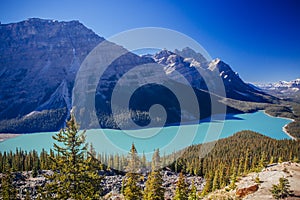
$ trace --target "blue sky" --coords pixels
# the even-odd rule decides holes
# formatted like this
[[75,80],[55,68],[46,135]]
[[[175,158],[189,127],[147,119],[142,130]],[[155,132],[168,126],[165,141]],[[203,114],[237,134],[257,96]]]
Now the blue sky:
[[0,23],[8,23],[21,21],[31,17],[36,17],[61,20],[78,20],[98,34],[107,38],[122,31],[134,28],[147,27],[160,27],[172,29],[190,36],[202,45],[213,58],[219,57],[237,71],[244,80],[250,82],[265,82],[296,79],[300,77],[300,1],[296,0],[197,0],[146,0],[87,0],[83,1],[67,0],[53,0],[49,1],[39,0],[0,0]]

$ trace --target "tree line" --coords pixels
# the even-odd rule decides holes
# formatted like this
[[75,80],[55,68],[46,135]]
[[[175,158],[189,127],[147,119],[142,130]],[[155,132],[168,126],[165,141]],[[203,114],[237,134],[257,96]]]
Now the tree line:
[[298,162],[300,158],[300,142],[286,139],[284,140],[276,140],[252,131],[241,131],[228,138],[218,140],[211,152],[203,157],[200,156],[207,146],[211,145],[211,143],[195,145],[189,147],[184,150],[181,157],[174,162],[171,166],[173,170],[205,177],[206,183],[201,195],[205,195],[215,190],[228,186],[229,189],[234,189],[238,176],[242,176],[252,172],[258,172],[268,165],[274,163],[288,161]]

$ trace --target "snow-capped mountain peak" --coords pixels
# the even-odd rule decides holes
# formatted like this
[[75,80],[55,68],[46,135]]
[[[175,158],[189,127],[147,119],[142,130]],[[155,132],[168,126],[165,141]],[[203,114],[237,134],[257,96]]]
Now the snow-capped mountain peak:
[[297,78],[297,79],[289,81],[279,81],[274,83],[260,84],[259,83],[257,84],[256,85],[264,90],[267,90],[276,92],[289,94],[290,93],[294,93],[300,91],[300,78]]
[[215,71],[216,68],[220,61],[220,60],[221,59],[217,58],[213,60],[209,63],[208,68],[210,71]]

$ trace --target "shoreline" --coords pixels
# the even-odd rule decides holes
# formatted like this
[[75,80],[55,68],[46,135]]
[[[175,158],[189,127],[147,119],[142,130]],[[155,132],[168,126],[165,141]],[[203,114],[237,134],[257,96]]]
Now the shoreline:
[[[288,124],[289,124],[295,121],[294,119],[285,117],[279,117],[273,116],[269,114],[264,110],[261,110],[265,113],[264,114],[270,117],[282,118],[283,119],[291,120],[292,121],[282,127],[282,131],[289,137],[293,140],[297,141],[298,139],[290,134],[287,130],[287,128]],[[0,142],[2,142],[8,139],[14,138],[24,134],[12,133],[0,133]],[[185,124],[183,125],[187,125],[189,124]]]
[[9,139],[20,136],[21,135],[23,134],[8,133],[0,133],[0,142],[2,142],[8,139]]
[[[280,117],[278,118],[288,119],[286,120],[290,120],[292,121],[282,127],[282,131],[287,135],[293,140],[297,141],[297,138],[296,138],[290,134],[287,130],[287,128],[288,124],[289,124],[295,121],[294,119],[285,117]],[[264,114],[265,114],[271,117],[275,117],[277,116],[273,116],[265,112],[267,111],[263,110]]]
[[286,128],[288,124],[287,124],[282,128],[283,132],[284,132],[293,140],[297,141],[297,138],[293,137],[295,136],[290,135],[290,132],[289,134]]

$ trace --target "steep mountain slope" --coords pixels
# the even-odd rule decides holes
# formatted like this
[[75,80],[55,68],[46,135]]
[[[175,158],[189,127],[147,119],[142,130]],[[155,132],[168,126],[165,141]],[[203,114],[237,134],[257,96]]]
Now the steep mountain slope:
[[[206,61],[204,57],[200,54],[196,52],[189,48],[185,48],[181,51],[179,50],[175,50],[175,53],[165,50],[161,51],[154,55],[154,58],[157,63],[167,66],[165,68],[166,73],[174,79],[180,82],[180,77],[172,73],[177,70],[179,73],[184,75],[192,86],[198,89],[206,90],[207,92],[208,89],[205,82],[216,77],[211,76],[212,72],[218,73],[221,78],[225,88],[225,93],[226,97],[238,100],[246,101],[259,102],[268,102],[276,99],[271,97],[262,91],[256,89],[252,87],[247,84],[239,77],[238,73],[233,71],[230,66],[219,59],[212,60],[211,62]],[[206,79],[202,78],[206,75]]]
[[[36,111],[57,109],[62,108],[67,108],[67,112],[61,116],[56,116],[62,118],[57,122],[61,125],[71,107],[71,93],[76,73],[82,61],[95,46],[104,39],[98,36],[90,30],[77,21],[64,22],[60,22],[53,20],[46,20],[33,18],[17,23],[0,25],[0,89],[1,93],[0,98],[0,120],[5,120],[22,117],[31,113],[31,117],[34,118],[35,114],[30,112]],[[52,129],[57,129],[58,124],[54,124]]]

